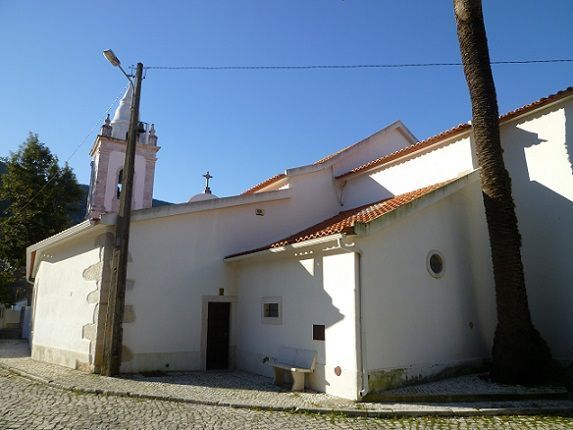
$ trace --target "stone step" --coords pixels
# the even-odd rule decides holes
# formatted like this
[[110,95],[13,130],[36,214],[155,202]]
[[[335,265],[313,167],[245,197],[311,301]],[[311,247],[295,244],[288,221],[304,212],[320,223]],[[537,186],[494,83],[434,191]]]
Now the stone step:
[[2,328],[4,329],[0,329],[0,339],[19,339],[21,335],[21,332],[20,328]]

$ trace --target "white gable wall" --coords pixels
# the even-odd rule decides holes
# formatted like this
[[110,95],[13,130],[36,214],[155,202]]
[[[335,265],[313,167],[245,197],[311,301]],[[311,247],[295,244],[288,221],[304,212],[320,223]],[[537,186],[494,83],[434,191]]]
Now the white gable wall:
[[573,359],[573,313],[570,308],[573,301],[573,265],[570,260],[573,243],[573,101],[570,100],[510,123],[501,128],[501,136],[504,149],[504,158],[512,180],[512,188],[522,240],[522,257],[530,306],[534,323],[550,346],[554,358],[566,362]]
[[343,190],[343,201],[345,209],[349,209],[411,191],[458,177],[475,169],[469,137],[455,139],[445,145],[441,145],[430,151],[414,155],[404,161],[398,161],[388,166],[360,175],[347,178]]
[[334,157],[334,176],[342,174],[364,164],[376,159],[383,157],[415,143],[416,141],[406,128],[400,122],[396,122],[391,125],[365,139],[353,147],[346,150],[340,155]]
[[[457,192],[422,210],[410,209],[408,214],[394,219],[385,226],[358,240],[358,245],[362,251],[361,270],[366,360],[369,377],[369,390],[374,391],[399,385],[408,380],[434,375],[446,369],[478,365],[490,356],[490,348],[495,325],[495,313],[493,283],[488,244],[483,238],[487,236],[479,183],[474,182]],[[427,256],[433,250],[439,251],[445,262],[444,275],[440,278],[433,278],[427,270]]]
[[101,288],[101,280],[104,258],[105,235],[88,234],[58,247],[48,248],[43,255],[36,256],[41,260],[35,280],[33,306],[32,358],[84,370],[93,370],[96,334],[97,314]]

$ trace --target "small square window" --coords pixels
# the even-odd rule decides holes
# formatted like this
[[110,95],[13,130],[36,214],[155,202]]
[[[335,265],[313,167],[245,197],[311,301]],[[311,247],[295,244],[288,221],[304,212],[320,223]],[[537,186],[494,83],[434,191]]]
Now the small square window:
[[264,303],[264,317],[267,318],[278,318],[279,316],[279,304],[277,303]]
[[282,297],[262,297],[262,313],[261,315],[263,324],[273,324],[278,325],[282,324]]
[[313,325],[313,340],[324,341],[325,341],[325,325]]

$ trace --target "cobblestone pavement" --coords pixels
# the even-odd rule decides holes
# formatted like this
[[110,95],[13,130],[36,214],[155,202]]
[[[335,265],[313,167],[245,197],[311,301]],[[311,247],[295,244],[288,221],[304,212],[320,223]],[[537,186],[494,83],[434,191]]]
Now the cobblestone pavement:
[[179,402],[86,394],[79,394],[46,386],[29,380],[0,369],[0,429],[183,429],[393,429],[562,429],[573,429],[573,418],[560,416],[535,416],[440,418],[403,418],[399,419],[349,418],[333,414],[304,414],[191,404]]
[[[401,415],[483,415],[560,413],[573,411],[573,403],[566,400],[550,400],[494,401],[442,403],[426,404],[419,400],[377,403],[358,403],[320,393],[307,392],[294,393],[275,386],[270,378],[239,371],[223,372],[196,372],[174,373],[153,377],[138,375],[131,375],[118,378],[109,378],[81,372],[60,366],[31,360],[26,343],[21,341],[0,341],[0,368],[5,367],[19,374],[54,387],[76,390],[86,394],[93,393],[112,394],[157,400],[172,400],[213,405],[280,410],[317,411],[332,411],[354,415],[384,416]],[[468,393],[474,389],[471,379],[442,381],[425,392],[432,394],[455,389]],[[480,391],[487,388],[487,384],[476,385]],[[522,387],[521,392],[527,389]]]

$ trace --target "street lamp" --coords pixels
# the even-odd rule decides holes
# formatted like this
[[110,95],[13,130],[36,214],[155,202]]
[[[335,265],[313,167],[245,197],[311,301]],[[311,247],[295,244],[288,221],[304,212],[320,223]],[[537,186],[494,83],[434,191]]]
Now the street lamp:
[[103,54],[108,61],[115,67],[118,67],[121,71],[127,78],[131,86],[133,90],[134,88],[134,84],[132,78],[133,77],[125,72],[125,71],[121,66],[121,62],[111,49],[103,50]]
[[131,111],[125,158],[122,179],[122,191],[120,197],[120,207],[117,216],[115,238],[112,261],[112,277],[109,291],[104,332],[103,357],[100,371],[102,375],[109,376],[119,373],[121,363],[122,343],[122,328],[124,312],[127,271],[130,224],[133,188],[134,169],[137,135],[137,127],[139,120],[139,109],[143,66],[142,62],[137,64],[135,79],[135,84],[131,76],[127,74],[121,66],[120,60],[116,56],[111,49],[103,51],[104,56],[114,67],[118,67],[127,78],[133,90],[131,106]]

